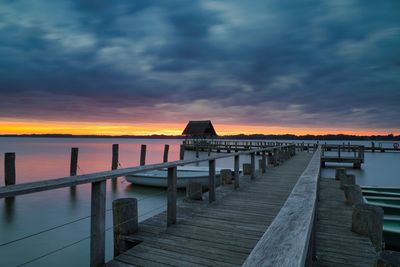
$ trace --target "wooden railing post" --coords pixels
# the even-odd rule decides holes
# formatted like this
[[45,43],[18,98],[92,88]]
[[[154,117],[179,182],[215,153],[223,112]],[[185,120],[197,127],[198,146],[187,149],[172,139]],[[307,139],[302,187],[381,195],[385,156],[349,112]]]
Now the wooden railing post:
[[182,144],[180,147],[180,160],[183,160],[184,158],[184,147]]
[[93,182],[91,192],[91,228],[90,251],[90,266],[93,267],[103,266],[105,262],[105,218],[106,190],[106,181],[105,180],[98,182]]
[[16,181],[15,161],[15,153],[13,152],[7,152],[9,153],[5,153],[4,170],[5,186],[14,185]]
[[262,151],[262,165],[261,167],[262,173],[266,173],[266,152],[264,151]]
[[146,155],[146,145],[144,144],[141,145],[140,160],[140,166],[144,166],[145,165]]
[[210,203],[215,201],[216,198],[215,193],[215,182],[216,164],[215,160],[209,160],[209,201]]
[[170,145],[166,144],[164,146],[164,153],[163,160],[164,164],[166,162],[168,162],[169,146]]
[[177,205],[176,201],[177,189],[177,168],[175,167],[172,167],[168,168],[168,186],[167,213],[167,226],[169,226],[176,223]]
[[234,187],[235,189],[239,188],[239,165],[240,167],[239,155],[235,155],[234,158]]
[[117,144],[113,144],[112,147],[112,165],[111,169],[114,170],[118,168],[119,156],[119,145]]
[[77,171],[78,157],[79,148],[71,148],[71,152],[70,169],[70,176],[75,176],[77,175]]
[[251,177],[250,177],[252,180],[255,179],[255,154],[254,152],[250,154],[251,156]]

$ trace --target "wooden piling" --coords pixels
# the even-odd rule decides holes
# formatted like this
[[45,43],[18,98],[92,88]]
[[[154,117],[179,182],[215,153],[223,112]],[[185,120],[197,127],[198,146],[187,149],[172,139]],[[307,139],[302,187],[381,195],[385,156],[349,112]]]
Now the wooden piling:
[[70,167],[70,176],[75,176],[77,175],[77,171],[78,157],[79,148],[73,147],[75,148],[71,148],[71,152]]
[[184,146],[182,145],[180,145],[180,160],[183,160],[184,158]]
[[105,210],[106,196],[106,180],[101,181],[92,183],[91,196],[91,228],[90,251],[90,266],[93,267],[103,266],[105,262],[105,216],[106,208]]
[[116,257],[134,246],[133,242],[128,242],[122,237],[132,234],[136,233],[138,230],[138,213],[137,198],[121,198],[113,201],[112,204],[113,213],[114,247],[114,257]]
[[16,183],[16,179],[15,160],[15,153],[13,152],[8,152],[6,153],[5,154],[4,170],[5,174],[5,186],[13,185]]
[[145,165],[146,155],[146,145],[144,144],[141,145],[140,160],[140,166],[144,166]]
[[112,165],[111,169],[114,170],[118,168],[119,156],[119,144],[113,144],[112,147]]
[[234,158],[234,187],[235,189],[239,188],[239,167],[240,163],[239,162],[239,155],[235,155]]
[[255,179],[255,153],[252,153],[250,154],[251,158],[251,175],[250,177],[252,180]]
[[168,190],[167,205],[167,226],[169,226],[176,223],[176,214],[177,208],[176,204],[177,188],[177,168],[175,167],[171,167],[169,168],[168,169],[168,187],[167,192]]
[[261,168],[263,174],[264,173],[266,172],[266,152],[264,151],[262,151],[262,158],[261,162],[262,160],[262,164]]
[[216,197],[215,192],[215,179],[216,165],[216,161],[214,160],[209,160],[209,201],[210,203],[215,201]]
[[166,144],[164,146],[164,153],[163,160],[164,164],[166,162],[168,162],[169,146],[170,145]]

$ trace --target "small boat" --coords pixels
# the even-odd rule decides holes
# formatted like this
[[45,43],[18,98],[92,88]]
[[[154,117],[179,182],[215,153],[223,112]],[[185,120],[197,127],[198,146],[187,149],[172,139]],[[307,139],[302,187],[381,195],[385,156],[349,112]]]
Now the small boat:
[[[209,171],[208,167],[188,166],[177,166],[177,188],[185,188],[188,181],[192,181],[201,183],[204,187],[208,187]],[[161,169],[157,170],[142,172],[126,176],[125,179],[129,182],[133,184],[150,186],[161,187],[168,187],[167,176],[167,169]],[[221,168],[216,168],[216,184],[219,185],[219,180]]]
[[400,188],[388,187],[362,187],[362,191],[367,204],[375,205],[381,207],[384,211],[384,216],[383,235],[387,248],[396,250],[400,250]]
[[383,187],[367,186],[363,186],[362,189],[363,195],[368,196],[377,196],[400,197],[400,188],[396,187]]

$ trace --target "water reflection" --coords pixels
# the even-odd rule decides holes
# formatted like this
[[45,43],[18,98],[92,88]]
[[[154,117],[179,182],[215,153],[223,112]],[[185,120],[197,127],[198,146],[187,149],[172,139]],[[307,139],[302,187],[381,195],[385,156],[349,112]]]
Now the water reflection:
[[9,198],[5,198],[4,201],[5,205],[4,206],[4,217],[5,221],[7,224],[11,224],[13,222],[14,218],[14,217],[15,197],[7,197]]

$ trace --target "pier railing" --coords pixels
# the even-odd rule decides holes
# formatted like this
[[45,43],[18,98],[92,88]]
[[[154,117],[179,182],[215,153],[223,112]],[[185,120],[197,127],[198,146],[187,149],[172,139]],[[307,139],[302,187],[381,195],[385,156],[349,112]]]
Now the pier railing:
[[176,193],[177,167],[180,166],[207,161],[209,162],[209,202],[215,201],[216,175],[216,160],[230,157],[234,157],[234,176],[235,188],[239,187],[239,157],[242,155],[250,155],[251,161],[251,179],[255,179],[255,157],[256,153],[261,154],[262,160],[262,172],[266,172],[266,153],[272,153],[274,158],[280,157],[285,158],[295,155],[295,148],[294,144],[278,145],[271,147],[262,147],[250,150],[201,158],[184,160],[126,168],[75,176],[71,176],[43,181],[33,182],[0,187],[0,198],[7,198],[25,194],[52,190],[91,183],[91,206],[90,266],[100,266],[104,265],[105,259],[105,231],[106,195],[106,180],[141,172],[162,169],[168,169],[167,212],[167,225],[176,224]]
[[320,172],[321,152],[321,147],[319,146],[310,162],[305,170],[302,174],[284,205],[274,220],[250,254],[243,266],[306,266],[310,265],[314,252],[314,236],[317,205],[317,199],[318,181]]

